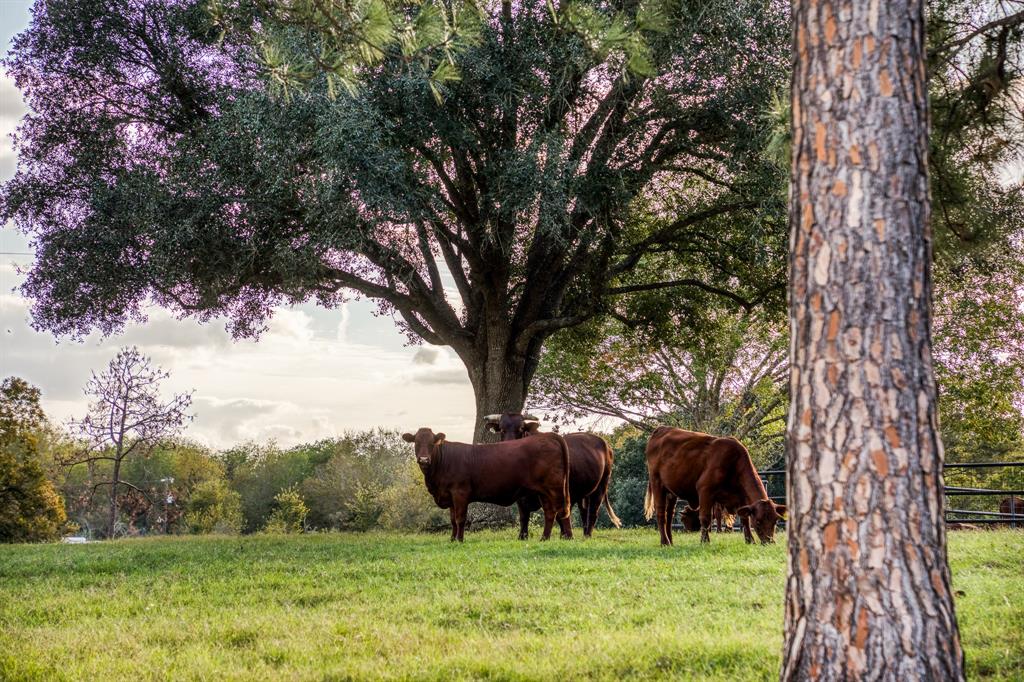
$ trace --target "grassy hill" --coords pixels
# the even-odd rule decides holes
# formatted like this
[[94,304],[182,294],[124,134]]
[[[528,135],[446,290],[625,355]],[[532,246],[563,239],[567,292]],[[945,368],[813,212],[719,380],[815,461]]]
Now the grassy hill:
[[[739,535],[713,537],[711,546],[701,547],[694,535],[678,536],[675,548],[661,549],[653,530],[599,531],[592,541],[517,542],[510,531],[468,534],[465,545],[450,544],[445,536],[394,534],[220,537],[177,537],[92,544],[0,547],[0,680],[223,679],[339,680],[372,678],[421,679],[646,679],[663,677],[735,680],[776,679],[780,656],[785,546],[746,546]],[[952,532],[950,551],[970,679],[1024,679],[1024,531]]]

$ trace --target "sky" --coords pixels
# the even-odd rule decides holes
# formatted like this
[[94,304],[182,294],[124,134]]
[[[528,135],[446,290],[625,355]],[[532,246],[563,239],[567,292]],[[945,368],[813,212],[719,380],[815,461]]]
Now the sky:
[[[381,427],[412,431],[424,425],[446,433],[451,440],[471,440],[475,413],[473,395],[464,366],[450,349],[433,346],[410,346],[390,316],[376,316],[374,303],[356,300],[331,311],[308,305],[279,309],[260,341],[233,341],[220,320],[205,324],[178,320],[162,309],[153,309],[146,324],[129,326],[123,333],[106,339],[93,335],[78,343],[31,329],[28,302],[15,291],[22,279],[17,270],[32,265],[31,244],[8,224],[0,229],[0,377],[17,375],[41,388],[43,408],[56,424],[84,415],[88,402],[82,391],[92,371],[101,371],[121,346],[134,345],[172,375],[164,384],[165,393],[193,390],[193,418],[184,435],[213,448],[223,448],[245,441],[275,439],[282,447],[339,435],[345,431]],[[10,179],[17,164],[10,137],[26,108],[11,79],[0,71],[0,182]],[[5,55],[12,37],[28,26],[30,2],[26,0],[0,0],[0,44]]]

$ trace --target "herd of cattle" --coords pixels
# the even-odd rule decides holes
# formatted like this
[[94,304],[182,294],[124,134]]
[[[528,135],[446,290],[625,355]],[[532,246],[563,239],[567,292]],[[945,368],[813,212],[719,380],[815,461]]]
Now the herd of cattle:
[[[542,539],[547,540],[557,519],[563,538],[571,538],[570,505],[578,504],[584,535],[590,537],[602,503],[615,527],[622,526],[607,497],[613,464],[613,452],[604,438],[588,433],[559,434],[539,432],[538,419],[517,412],[486,416],[486,427],[500,435],[498,443],[469,444],[446,441],[445,434],[426,428],[402,436],[414,446],[416,460],[423,473],[426,486],[439,507],[450,511],[453,540],[463,541],[469,502],[519,506],[520,539],[527,539],[530,513],[542,508],[545,520]],[[656,518],[662,545],[671,545],[676,503],[680,498],[689,502],[680,515],[687,530],[701,530],[701,542],[708,542],[711,523],[732,525],[733,516],[739,516],[746,542],[753,543],[755,533],[763,544],[772,542],[778,520],[785,518],[786,508],[771,501],[745,447],[738,440],[662,426],[651,435],[646,448],[649,483],[645,501],[645,516]]]

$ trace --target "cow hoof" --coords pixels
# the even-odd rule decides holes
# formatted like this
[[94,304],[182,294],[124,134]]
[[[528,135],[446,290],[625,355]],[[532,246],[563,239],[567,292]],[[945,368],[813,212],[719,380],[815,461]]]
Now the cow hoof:
[[526,534],[520,534],[518,537],[519,540],[522,541],[528,540],[528,535]]

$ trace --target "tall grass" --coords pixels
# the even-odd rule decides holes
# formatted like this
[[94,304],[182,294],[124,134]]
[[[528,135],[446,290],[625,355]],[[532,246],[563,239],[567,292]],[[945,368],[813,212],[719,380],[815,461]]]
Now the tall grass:
[[[513,531],[470,533],[464,545],[450,544],[444,536],[372,533],[298,536],[201,537],[132,540],[76,546],[17,546],[0,548],[0,680],[229,679],[343,680],[348,679],[598,679],[651,678],[749,680],[776,678],[780,655],[785,546],[746,546],[738,535],[713,536],[711,546],[700,546],[695,535],[679,536],[675,548],[661,549],[652,530],[600,531],[590,541],[517,542]],[[1022,679],[1024,654],[1024,533],[1015,531],[953,533],[949,544],[970,676],[976,679]]]

